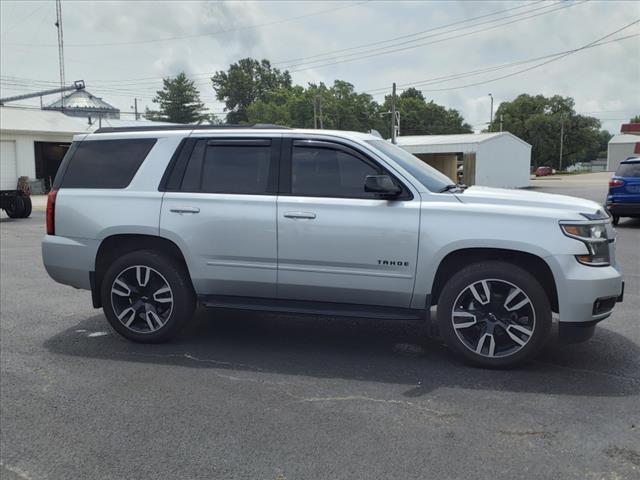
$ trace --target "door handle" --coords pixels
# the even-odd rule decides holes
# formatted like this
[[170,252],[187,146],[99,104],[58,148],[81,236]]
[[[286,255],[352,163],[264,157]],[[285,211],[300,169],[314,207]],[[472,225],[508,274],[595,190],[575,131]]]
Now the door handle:
[[311,212],[293,211],[295,212],[285,212],[284,215],[285,218],[298,219],[314,219],[316,218],[316,214]]
[[174,213],[183,214],[196,214],[200,212],[200,209],[197,207],[177,207],[175,208],[171,208],[170,211]]

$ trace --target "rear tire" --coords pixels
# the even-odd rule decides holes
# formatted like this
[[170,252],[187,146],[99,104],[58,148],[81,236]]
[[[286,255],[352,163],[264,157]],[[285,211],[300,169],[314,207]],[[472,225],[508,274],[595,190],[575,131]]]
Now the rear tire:
[[551,306],[545,290],[533,276],[518,266],[503,261],[485,261],[470,265],[452,276],[445,285],[439,298],[437,311],[440,331],[450,349],[470,364],[487,368],[510,368],[532,359],[537,354],[548,338],[552,322]]
[[195,295],[187,269],[182,263],[171,257],[149,250],[133,251],[117,259],[107,270],[102,280],[101,295],[104,314],[112,327],[124,337],[134,342],[149,343],[158,343],[170,340],[186,325],[193,315],[196,303]]
[[27,218],[31,215],[32,211],[32,202],[30,196],[22,196],[23,208],[24,206],[23,211],[20,217],[21,218]]
[[25,209],[25,205],[21,195],[16,195],[5,210],[7,215],[11,218],[21,218]]

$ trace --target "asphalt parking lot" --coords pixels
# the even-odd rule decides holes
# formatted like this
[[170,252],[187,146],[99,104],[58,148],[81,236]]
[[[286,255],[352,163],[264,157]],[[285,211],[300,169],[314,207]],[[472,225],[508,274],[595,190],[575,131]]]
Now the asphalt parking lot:
[[[92,310],[89,293],[54,283],[45,273],[39,251],[44,221],[43,212],[35,212],[29,220],[0,219],[1,268],[0,327],[0,478],[5,479],[428,479],[543,479],[640,479],[640,220],[622,219],[618,228],[617,256],[626,278],[625,300],[586,344],[564,346],[552,342],[534,363],[515,371],[487,371],[462,365],[439,343],[425,338],[420,324],[200,310],[190,326],[175,343],[155,346],[129,343],[112,332],[100,310]],[[607,176],[598,173],[559,180],[535,180],[533,190],[575,195],[603,202]]]

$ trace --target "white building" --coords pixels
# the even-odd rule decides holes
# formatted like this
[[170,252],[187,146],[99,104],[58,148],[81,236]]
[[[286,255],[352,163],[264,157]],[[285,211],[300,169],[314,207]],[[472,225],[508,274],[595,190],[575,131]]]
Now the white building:
[[530,186],[531,145],[508,132],[497,132],[493,133],[412,136],[397,136],[397,145],[416,156],[450,177],[452,181],[457,182],[458,159],[462,157],[463,173],[462,182],[469,186],[474,185],[509,188],[524,188]]
[[634,134],[617,134],[612,137],[608,144],[607,165],[607,171],[615,171],[618,167],[621,161],[626,159],[631,156],[640,155],[640,135]]

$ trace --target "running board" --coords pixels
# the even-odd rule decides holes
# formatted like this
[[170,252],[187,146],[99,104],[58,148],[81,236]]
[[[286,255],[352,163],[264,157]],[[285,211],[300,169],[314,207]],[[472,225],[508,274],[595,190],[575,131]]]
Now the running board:
[[208,308],[222,308],[286,313],[343,317],[355,317],[385,320],[425,320],[425,310],[379,306],[307,301],[248,297],[209,295],[198,296],[199,303]]

